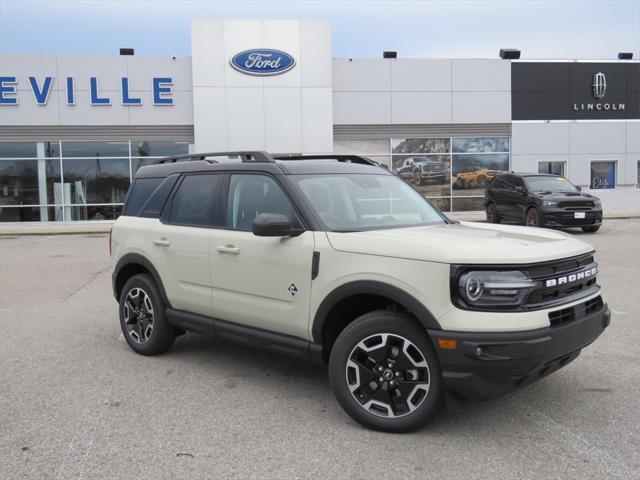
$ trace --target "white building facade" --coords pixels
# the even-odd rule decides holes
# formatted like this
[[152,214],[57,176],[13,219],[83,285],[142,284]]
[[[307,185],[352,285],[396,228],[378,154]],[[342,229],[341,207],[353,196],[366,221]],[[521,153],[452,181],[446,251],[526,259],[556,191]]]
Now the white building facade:
[[[640,64],[636,61],[513,61],[496,59],[335,59],[331,55],[331,26],[324,21],[198,20],[192,23],[192,57],[0,55],[0,222],[112,220],[118,216],[132,177],[140,166],[155,162],[163,156],[206,151],[265,150],[275,153],[356,153],[368,156],[395,171],[445,211],[481,210],[485,182],[499,171],[536,171],[563,174],[578,185],[598,190],[606,210],[640,213]],[[427,163],[444,167],[445,175],[430,179],[415,177],[416,166]]]

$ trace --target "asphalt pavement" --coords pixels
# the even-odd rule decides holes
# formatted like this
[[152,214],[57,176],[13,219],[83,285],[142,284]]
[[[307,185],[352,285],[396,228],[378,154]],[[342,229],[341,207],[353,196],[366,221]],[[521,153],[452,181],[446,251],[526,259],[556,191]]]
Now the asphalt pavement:
[[598,249],[599,279],[613,313],[612,326],[571,365],[511,395],[483,403],[450,403],[429,426],[413,434],[395,435],[368,431],[351,420],[341,409],[330,390],[325,369],[285,357],[189,334],[179,338],[169,353],[151,358],[134,354],[121,336],[111,287],[107,235],[9,236],[0,237],[0,479],[282,479],[289,478],[402,479],[423,478],[474,479],[640,479],[640,219],[606,221],[599,234],[577,234]]

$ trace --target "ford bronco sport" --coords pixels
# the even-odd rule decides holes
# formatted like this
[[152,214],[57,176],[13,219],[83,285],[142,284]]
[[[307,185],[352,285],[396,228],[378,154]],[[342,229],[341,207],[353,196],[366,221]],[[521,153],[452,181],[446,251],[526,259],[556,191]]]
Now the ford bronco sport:
[[328,364],[330,382],[340,404],[353,419],[370,428],[394,433],[418,429],[437,413],[446,391],[467,398],[484,399],[498,396],[535,381],[568,364],[609,325],[610,312],[601,296],[593,248],[562,232],[514,226],[452,222],[400,178],[362,156],[272,156],[264,152],[226,152],[175,157],[138,169],[126,199],[124,211],[112,227],[113,287],[124,337],[134,352],[149,356],[169,350],[177,335],[188,331],[244,341]]

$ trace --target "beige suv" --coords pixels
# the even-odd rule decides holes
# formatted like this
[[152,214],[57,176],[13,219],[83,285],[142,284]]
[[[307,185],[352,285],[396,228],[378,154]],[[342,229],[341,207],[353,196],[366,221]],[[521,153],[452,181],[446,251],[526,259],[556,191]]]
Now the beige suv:
[[401,179],[366,158],[354,156],[272,156],[264,152],[229,152],[172,157],[138,170],[126,199],[124,211],[112,228],[113,286],[123,333],[132,350],[145,355],[159,354],[170,348],[177,336],[188,331],[240,340],[328,365],[329,377],[338,400],[350,416],[368,428],[403,433],[420,427],[436,414],[448,392],[467,398],[492,398],[532,382],[569,363],[609,325],[610,315],[596,280],[597,270],[593,249],[584,242],[560,232],[525,227],[452,222]]

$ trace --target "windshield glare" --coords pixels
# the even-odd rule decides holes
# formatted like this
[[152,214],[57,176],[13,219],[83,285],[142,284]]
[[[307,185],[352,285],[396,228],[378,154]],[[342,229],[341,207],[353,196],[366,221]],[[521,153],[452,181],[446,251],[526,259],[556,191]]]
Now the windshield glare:
[[558,192],[577,192],[579,191],[577,187],[563,177],[541,176],[539,177],[525,177],[525,182],[529,190],[533,192],[542,192],[546,191],[551,193]]
[[442,214],[419,194],[403,181],[392,175],[343,174],[339,175],[295,175],[293,178],[327,228],[332,231],[355,231],[416,226],[445,223]]

